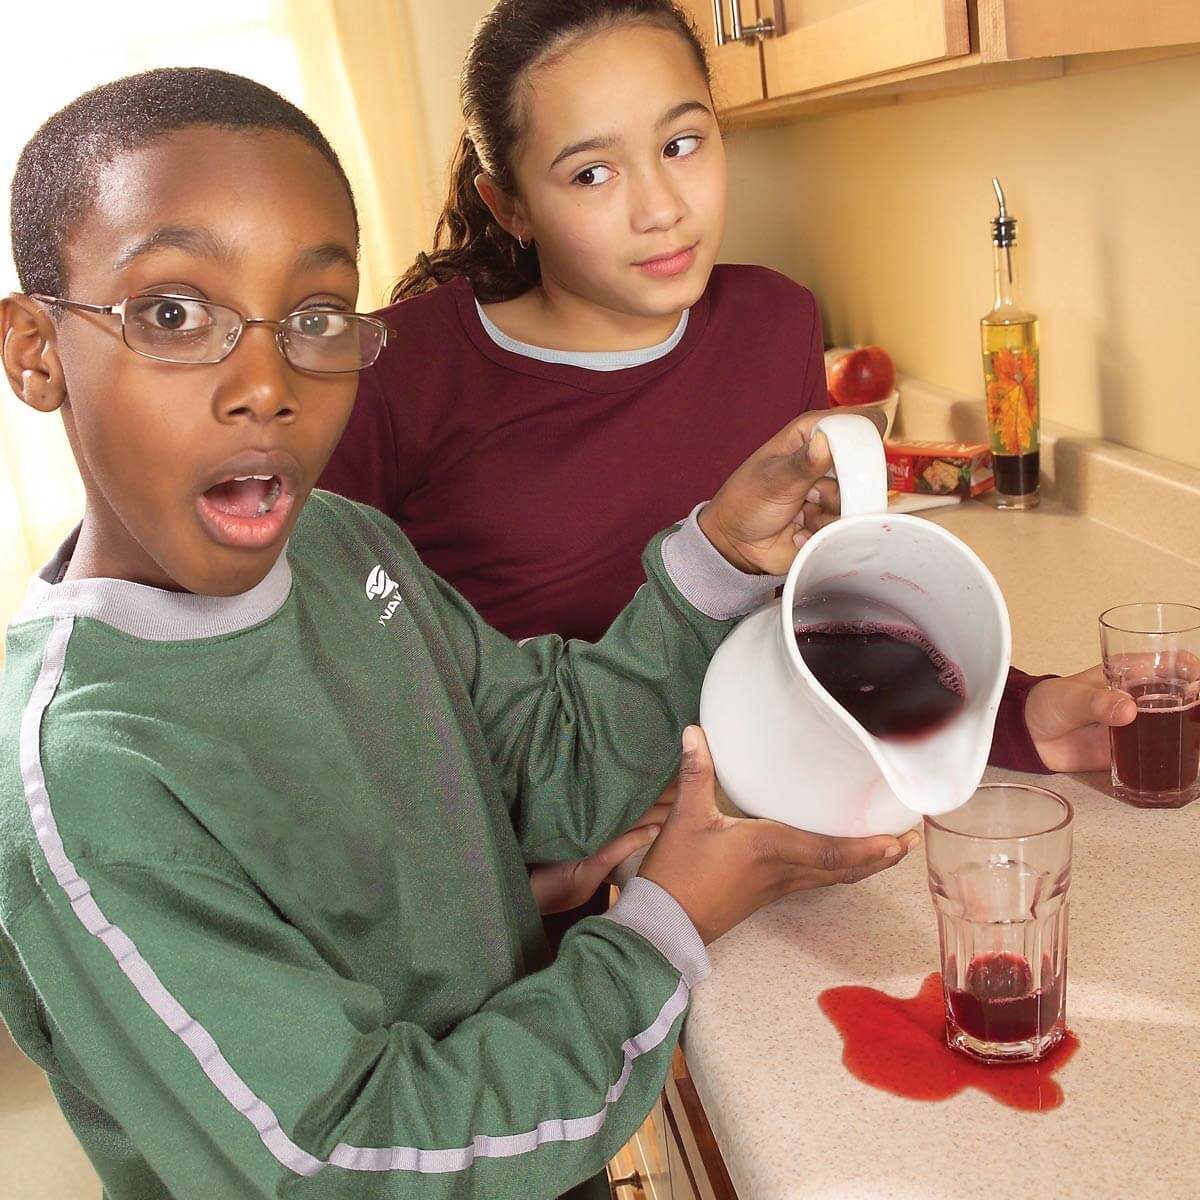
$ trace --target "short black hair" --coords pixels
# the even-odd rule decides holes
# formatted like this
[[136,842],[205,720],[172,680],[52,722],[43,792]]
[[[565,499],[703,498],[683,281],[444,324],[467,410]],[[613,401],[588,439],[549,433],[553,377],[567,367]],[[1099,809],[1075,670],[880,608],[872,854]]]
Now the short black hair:
[[208,68],[160,68],[106,83],[80,96],[47,120],[22,149],[11,185],[11,233],[13,258],[23,292],[62,295],[65,286],[64,247],[71,232],[92,205],[99,170],[122,153],[139,148],[168,133],[199,126],[297,134],[321,153],[344,184],[354,210],[354,194],[335,151],[316,125],[304,112],[265,85],[239,75]]

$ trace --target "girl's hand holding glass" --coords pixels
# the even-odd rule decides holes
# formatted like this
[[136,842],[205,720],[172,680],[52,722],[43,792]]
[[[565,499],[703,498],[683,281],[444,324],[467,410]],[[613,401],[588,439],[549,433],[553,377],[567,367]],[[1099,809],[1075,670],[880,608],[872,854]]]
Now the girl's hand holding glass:
[[1035,747],[1046,767],[1053,772],[1074,772],[1108,769],[1110,758],[1109,728],[1129,725],[1137,715],[1136,702],[1126,693],[1108,688],[1102,666],[1096,666],[1068,677],[1043,680],[1030,689],[1025,708],[1026,724]]

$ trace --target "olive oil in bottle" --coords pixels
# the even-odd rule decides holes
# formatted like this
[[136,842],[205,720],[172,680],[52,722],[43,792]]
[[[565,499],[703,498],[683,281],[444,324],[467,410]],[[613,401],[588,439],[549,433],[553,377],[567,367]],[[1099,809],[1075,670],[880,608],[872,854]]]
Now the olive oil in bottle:
[[993,307],[981,320],[982,357],[986,394],[989,439],[992,448],[998,507],[1006,509],[1029,509],[1037,506],[1040,498],[1039,426],[1040,422],[1038,321],[1036,315],[1023,309],[1019,301],[1016,253],[1016,219],[1009,215],[999,180],[992,178],[1000,214],[991,220],[995,293]]

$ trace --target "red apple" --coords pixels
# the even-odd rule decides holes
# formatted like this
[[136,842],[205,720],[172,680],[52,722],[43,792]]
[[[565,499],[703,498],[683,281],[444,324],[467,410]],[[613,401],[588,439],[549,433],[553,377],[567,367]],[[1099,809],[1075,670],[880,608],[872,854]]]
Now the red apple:
[[828,371],[828,388],[833,406],[870,404],[884,399],[894,389],[895,371],[890,355],[879,346],[868,346],[851,351],[834,361]]

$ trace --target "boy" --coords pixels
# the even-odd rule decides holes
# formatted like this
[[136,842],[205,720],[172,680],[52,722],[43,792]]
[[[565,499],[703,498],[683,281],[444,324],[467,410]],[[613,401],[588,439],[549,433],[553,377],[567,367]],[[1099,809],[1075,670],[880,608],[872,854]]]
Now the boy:
[[689,728],[678,803],[644,864],[611,913],[580,924],[549,967],[524,864],[586,855],[635,820],[672,774],[679,730],[694,718],[705,664],[735,618],[765,598],[793,554],[793,521],[803,509],[810,530],[827,519],[808,497],[829,459],[793,425],[745,464],[701,514],[650,543],[646,584],[600,643],[508,642],[417,561],[401,533],[378,513],[311,489],[348,419],[359,370],[375,359],[387,331],[355,313],[357,224],[351,194],[334,152],[304,115],[260,85],[212,70],[163,70],[120,81],[83,96],[49,121],[25,149],[14,180],[13,252],[25,291],[0,308],[5,373],[21,400],[44,412],[61,411],[88,496],[82,525],[36,581],[9,634],[0,716],[0,1006],[19,1046],[41,1065],[113,1200],[305,1197],[606,1196],[598,1170],[639,1124],[660,1088],[691,990],[709,969],[703,944],[785,892],[860,877],[898,860],[913,838],[841,842],[716,814],[704,740]]

